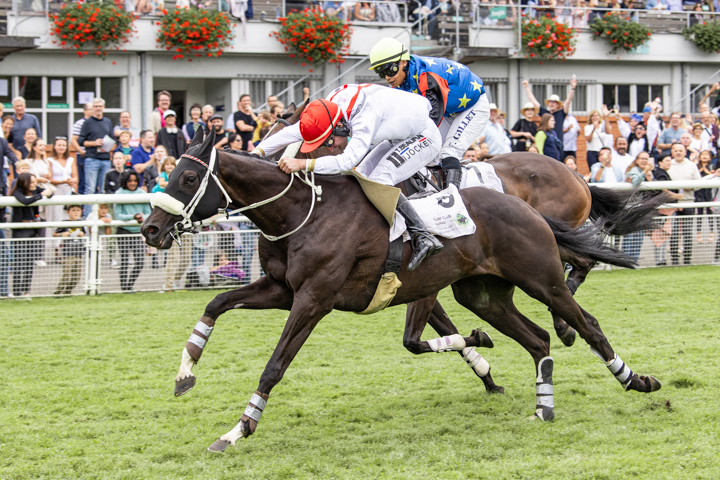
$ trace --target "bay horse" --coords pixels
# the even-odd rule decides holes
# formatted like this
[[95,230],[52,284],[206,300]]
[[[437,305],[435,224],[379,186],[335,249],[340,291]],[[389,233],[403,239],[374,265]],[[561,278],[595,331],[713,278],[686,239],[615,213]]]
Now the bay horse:
[[[165,250],[171,246],[179,226],[195,225],[229,205],[242,208],[263,233],[258,246],[261,265],[267,275],[247,286],[217,295],[207,306],[186,344],[176,382],[176,396],[187,392],[196,382],[191,370],[200,358],[219,316],[230,309],[281,309],[290,311],[283,333],[237,426],[210,445],[209,451],[223,451],[238,440],[254,434],[270,394],[319,321],[332,310],[361,312],[369,305],[383,272],[390,242],[387,222],[367,199],[356,181],[348,176],[286,175],[273,163],[248,153],[233,153],[214,150],[214,131],[201,142],[201,129],[169,178],[165,193],[155,196],[153,210],[140,229],[148,244]],[[474,234],[444,241],[444,251],[427,259],[413,273],[402,268],[399,275],[403,284],[390,306],[431,298],[451,284],[456,301],[520,344],[532,355],[537,371],[535,417],[545,420],[554,419],[553,361],[549,354],[549,334],[518,311],[512,301],[515,285],[550,308],[580,334],[626,390],[650,392],[661,388],[655,377],[637,375],[617,356],[594,317],[579,307],[564,282],[563,262],[579,256],[631,268],[633,260],[603,242],[599,226],[574,231],[561,222],[544,217],[519,198],[482,188],[470,188],[459,192],[477,228]],[[413,343],[417,353],[467,350],[474,347],[492,347],[492,342],[484,332],[473,331],[469,338],[456,334],[424,342],[419,337],[427,317],[406,322],[406,340]],[[412,247],[404,244],[403,265],[407,265]],[[315,202],[322,189],[322,201]]]

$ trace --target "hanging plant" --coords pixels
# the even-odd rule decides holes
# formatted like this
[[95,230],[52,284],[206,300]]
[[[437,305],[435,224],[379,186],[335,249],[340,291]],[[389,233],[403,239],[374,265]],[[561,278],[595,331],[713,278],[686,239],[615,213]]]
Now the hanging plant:
[[309,64],[316,66],[326,62],[335,63],[344,63],[343,56],[347,54],[351,32],[350,25],[334,16],[326,16],[321,10],[306,9],[300,12],[293,12],[284,17],[280,18],[281,27],[278,32],[273,32],[270,36],[275,36],[292,58],[299,57],[303,66]]
[[575,29],[546,16],[535,19],[527,17],[523,14],[522,22],[521,49],[524,53],[526,58],[531,58],[554,60],[564,60],[575,52],[575,46],[577,39],[577,33]]
[[156,41],[159,46],[175,53],[172,60],[187,58],[191,61],[193,57],[218,57],[230,46],[233,36],[233,25],[226,13],[213,10],[201,10],[185,8],[176,8],[170,11],[164,10],[162,20],[156,24],[160,26]]
[[56,13],[50,15],[53,23],[51,29],[57,38],[53,43],[59,43],[62,47],[75,49],[80,57],[89,55],[89,49],[94,49],[96,55],[104,59],[107,55],[107,51],[112,49],[117,50],[123,44],[128,42],[133,30],[133,24],[135,17],[132,12],[126,12],[122,6],[112,2],[89,1],[84,3],[71,3],[64,6]]
[[706,23],[698,23],[690,27],[684,28],[682,33],[686,40],[693,42],[697,48],[706,53],[720,53],[720,22],[714,21]]
[[621,50],[627,52],[644,45],[650,40],[651,34],[650,30],[645,26],[622,17],[615,13],[607,12],[606,14],[598,18],[589,26],[593,34],[593,41],[604,37],[611,48],[609,53],[614,54]]

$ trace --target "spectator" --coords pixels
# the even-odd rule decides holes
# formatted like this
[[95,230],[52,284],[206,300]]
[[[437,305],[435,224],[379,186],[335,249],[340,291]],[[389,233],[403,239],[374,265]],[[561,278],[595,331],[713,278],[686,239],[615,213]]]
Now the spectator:
[[[77,142],[86,148],[85,171],[85,194],[94,194],[98,190],[102,193],[104,177],[111,167],[110,162],[110,153],[103,146],[105,142],[114,141],[111,121],[103,116],[105,101],[98,97],[93,100],[93,114],[82,126]],[[91,206],[85,205],[84,210],[86,216],[91,212]]]
[[703,130],[702,137],[708,144],[714,160],[714,164],[717,165],[717,151],[718,141],[720,138],[720,131],[718,130],[718,126],[712,123],[712,114],[708,111],[702,113],[701,118],[701,122]]
[[[80,279],[82,268],[83,259],[86,249],[86,244],[83,238],[87,235],[84,227],[61,227],[56,229],[52,236],[57,237],[62,237],[61,247],[62,261],[62,275],[54,295],[70,295]],[[81,218],[83,210],[82,205],[69,205],[64,207],[67,213],[67,221],[76,222]]]
[[148,120],[148,129],[152,131],[156,136],[160,129],[165,127],[165,123],[164,112],[168,110],[170,107],[172,99],[171,95],[168,91],[162,90],[156,96],[157,103],[158,107],[154,109]]
[[[631,183],[634,187],[638,187],[643,181],[653,181],[653,168],[649,161],[649,153],[645,152],[641,152],[630,164],[627,168],[625,178],[625,182]],[[640,252],[644,236],[644,231],[634,232],[623,237],[621,249],[634,259],[639,259]],[[622,140],[622,137],[617,138]]]
[[578,171],[577,170],[577,161],[575,156],[570,155],[566,157],[563,161],[564,164],[583,178],[586,183],[589,183],[590,179],[590,175],[589,173],[585,175],[580,175]]
[[640,152],[646,152],[650,153],[650,144],[646,136],[646,129],[644,123],[639,123],[635,127],[633,133],[631,133],[628,139],[629,145],[628,154],[636,159]]
[[[123,221],[136,221],[139,225],[133,226],[117,227],[117,235],[128,235],[118,238],[118,247],[121,259],[120,266],[120,276],[121,290],[125,293],[132,293],[134,285],[144,265],[145,248],[143,240],[138,234],[140,230],[140,225],[151,212],[149,204],[143,203],[136,204],[116,204],[114,208],[116,219]],[[138,188],[140,182],[138,173],[133,170],[128,170],[120,177],[120,187],[116,193],[125,195],[146,193]],[[128,272],[129,258],[132,253],[134,260],[131,272]]]
[[254,130],[257,125],[257,117],[251,107],[251,99],[249,94],[243,94],[240,98],[238,106],[239,107],[238,111],[234,113],[234,123],[237,133],[241,136],[243,145],[242,150],[247,151],[251,143]]
[[216,137],[217,143],[213,146],[216,148],[221,149],[228,143],[228,139],[229,133],[223,129],[223,118],[219,114],[215,114],[209,118],[209,126],[214,130]]
[[32,128],[36,131],[36,136],[42,137],[42,133],[38,119],[34,114],[25,113],[26,103],[25,99],[22,97],[15,97],[12,102],[13,108],[15,112],[13,116],[14,124],[11,131],[13,138],[13,145],[18,151],[24,143],[24,134],[27,129]]
[[71,132],[71,140],[70,145],[76,153],[76,161],[78,172],[78,193],[85,193],[85,168],[84,170],[86,149],[78,143],[78,140],[82,127],[87,119],[91,117],[93,113],[93,103],[86,103],[83,107],[83,117],[74,123]]
[[202,107],[201,119],[201,123],[203,123],[206,129],[209,129],[209,121],[210,117],[214,115],[214,107],[211,105],[206,105]]
[[214,266],[210,267],[209,270],[211,274],[211,283],[215,286],[229,286],[242,281],[247,274],[240,268],[240,264],[236,261],[230,261],[227,255],[224,251],[219,251],[215,254],[214,261]]
[[284,106],[281,102],[277,102],[271,107],[270,112],[273,119],[276,118],[281,118],[284,113]]
[[636,160],[627,153],[628,143],[624,137],[620,136],[615,139],[614,147],[612,151],[612,164],[620,169],[624,173],[628,172],[629,166]]
[[192,241],[184,241],[180,244],[174,242],[168,252],[165,267],[166,279],[163,289],[166,291],[172,291],[180,288],[180,282],[190,262]]
[[267,109],[270,110],[270,109],[274,104],[278,102],[278,99],[276,95],[272,95],[272,94],[267,97]]
[[562,103],[558,95],[553,94],[549,99],[545,100],[547,109],[541,107],[531,90],[529,82],[523,80],[523,87],[524,87],[528,98],[535,108],[539,108],[539,113],[542,117],[545,113],[550,113],[555,118],[555,125],[554,130],[562,146],[564,142],[563,126],[565,118],[569,112],[577,83],[577,80],[574,75],[570,81],[570,90],[566,99]]
[[588,116],[590,121],[584,128],[584,134],[586,142],[587,154],[587,162],[589,169],[598,162],[598,157],[600,149],[606,146],[607,141],[609,120],[606,118],[603,122],[599,110],[592,110]]
[[671,155],[671,149],[672,145],[679,142],[683,133],[687,133],[685,129],[680,128],[681,118],[681,114],[678,112],[673,112],[670,117],[670,126],[662,131],[659,136],[657,146],[660,156]]
[[[692,218],[680,218],[683,217],[694,215],[694,208],[686,208],[684,209],[679,209],[675,212],[675,216],[678,217],[674,223],[670,244],[673,265],[677,265],[680,252],[678,248],[679,238],[682,234],[683,240],[684,264],[689,265],[691,260],[693,243],[691,234],[692,228]],[[673,160],[668,172],[672,181],[677,181],[700,180],[701,178],[698,168],[695,164],[686,158],[686,149],[682,144],[676,143],[672,145],[671,152]],[[681,201],[690,202],[694,201],[694,191],[686,188],[681,191],[682,197]]]
[[[712,165],[712,159],[710,150],[704,150],[699,154],[698,169],[701,177],[712,176],[715,171]],[[704,188],[706,189],[698,189],[694,191],[694,198],[696,202],[712,202],[713,198],[712,189]],[[708,243],[714,242],[714,218],[708,217],[709,229]],[[702,217],[697,217],[697,243],[703,243],[702,232]],[[712,211],[710,207],[701,207],[697,209],[697,215],[712,215]]]
[[346,17],[343,5],[342,7],[343,2],[325,1],[323,5],[324,12],[326,16],[335,16],[344,21]]
[[[111,235],[114,229],[109,225],[112,221],[112,216],[110,213],[110,205],[106,204],[99,204],[97,213],[94,211],[85,219],[90,222],[97,222],[98,220],[106,224],[105,226],[99,226],[98,235]],[[117,239],[114,237],[110,237],[104,245],[110,258],[110,266],[113,268],[119,268],[115,258],[117,255]],[[100,265],[99,251],[94,253],[97,259],[97,263],[98,269]],[[92,235],[96,227],[93,226],[88,228],[90,235]]]
[[[720,113],[720,95],[716,95],[715,104],[714,108],[710,109],[709,105],[705,103],[708,98],[714,93],[718,92],[720,89],[720,82],[716,82],[710,87],[702,99],[699,103],[699,110],[702,114],[705,110],[709,111],[717,117]],[[718,8],[715,8],[715,12],[720,11]]]
[[[11,249],[7,242],[4,242],[5,236],[5,231],[0,227],[0,297],[7,297],[9,293],[8,288],[8,277]],[[9,141],[5,138],[0,138],[0,158],[7,158],[10,168],[10,173],[15,169],[16,165],[19,160],[11,148]],[[5,169],[0,170],[0,195],[4,196],[9,194],[8,181],[6,177]],[[0,207],[0,224],[6,222],[6,211],[5,207]]]
[[236,133],[230,133],[227,138],[227,142],[224,146],[224,149],[227,150],[242,151],[242,138]]
[[[38,221],[38,207],[32,205],[43,198],[52,196],[52,191],[48,188],[41,190],[38,186],[36,177],[29,173],[23,173],[18,175],[16,183],[10,192],[24,207],[13,207],[12,222],[23,223]],[[14,241],[13,250],[14,254],[13,265],[13,292],[15,297],[29,297],[30,293],[35,259],[37,255],[37,243],[31,239],[22,241]],[[28,229],[12,229],[12,239],[27,239],[41,237],[41,230],[33,227]]]
[[549,113],[542,114],[542,117],[539,126],[539,130],[535,136],[535,144],[539,153],[555,159],[562,162],[561,157],[563,149],[563,145],[555,131],[555,117]]
[[29,127],[23,134],[23,144],[16,148],[19,153],[22,159],[26,159],[32,151],[32,146],[38,138],[35,128]]
[[657,116],[658,113],[662,108],[657,100],[646,104],[643,110],[642,121],[646,129],[648,142],[651,148],[655,143],[661,130],[660,122],[658,121]]
[[599,154],[599,162],[594,164],[590,172],[590,183],[619,183],[624,181],[624,173],[617,167],[612,165],[612,155],[609,147],[601,147]]
[[131,156],[131,168],[139,174],[138,178],[141,186],[142,183],[142,175],[147,167],[156,161],[153,157],[155,150],[153,146],[155,143],[155,134],[150,130],[144,130],[141,134],[141,142],[139,147],[134,150]]
[[160,192],[164,192],[165,189],[169,180],[169,176],[176,166],[176,159],[173,157],[167,157],[162,163],[162,170],[157,178],[157,182],[153,188],[152,193]]
[[700,123],[694,123],[692,127],[692,138],[690,144],[687,148],[692,156],[698,155],[699,157],[699,153],[710,149],[708,142],[703,137],[703,125]]
[[185,138],[176,125],[177,116],[173,110],[165,110],[164,115],[166,124],[165,127],[161,128],[156,137],[156,146],[164,146],[168,155],[179,159],[185,151],[187,144]]
[[565,119],[563,126],[564,137],[563,144],[563,157],[571,156],[575,159],[577,152],[577,140],[580,128],[578,121],[573,115],[568,115]]
[[384,23],[401,23],[402,17],[398,6],[396,3],[392,3],[379,2],[375,6],[376,21]]
[[4,138],[9,144],[15,156],[17,157],[19,156],[16,149],[13,146],[14,135],[12,131],[15,121],[13,117],[8,115],[2,118],[2,127],[0,131],[0,137]]
[[[666,249],[665,244],[671,235],[672,225],[670,218],[665,219],[658,219],[654,220],[661,226],[656,231],[652,233],[652,239],[654,246],[654,250],[656,266],[665,266],[667,263],[665,259],[665,253]],[[657,168],[653,172],[653,177],[654,181],[671,181],[668,171],[672,164],[672,157],[666,156],[661,158],[658,162]],[[657,194],[664,193],[669,195],[671,199],[676,200],[683,199],[682,195],[674,191],[664,190]],[[669,217],[674,213],[675,209],[659,209],[658,214],[662,216]]]
[[264,127],[273,125],[273,117],[270,111],[261,111],[258,115],[257,125],[253,134],[252,141],[255,142],[261,141],[264,137],[260,136],[260,130]]
[[367,2],[357,2],[354,7],[354,14],[355,20],[360,21],[364,21],[369,22],[375,20],[375,9],[373,3]]
[[152,191],[157,183],[163,163],[169,158],[175,158],[172,156],[168,156],[164,146],[158,145],[155,149],[154,153],[151,157],[152,163],[147,165],[143,173],[143,189],[148,192],[152,192]]
[[682,12],[683,10],[682,4],[682,0],[665,0],[667,4],[667,9],[672,12]]
[[521,114],[525,117],[517,121],[510,131],[512,137],[517,139],[515,146],[514,151],[526,151],[529,145],[531,145],[535,140],[535,135],[537,132],[537,126],[533,120],[534,116],[538,114],[538,109],[534,107],[531,102],[527,102],[521,111]]
[[489,155],[495,155],[509,153],[512,151],[511,142],[506,133],[502,124],[504,122],[497,122],[498,116],[500,112],[495,104],[491,103],[489,107],[490,109],[490,118],[481,138],[481,141],[485,141],[489,147]]
[[[63,137],[57,137],[53,143],[50,152],[50,157],[47,159],[51,166],[52,177],[51,182],[55,189],[55,193],[59,195],[70,195],[77,192],[78,178],[78,173],[74,158],[68,156],[67,138]],[[63,220],[66,215],[63,206],[59,205],[45,206],[46,214],[46,220],[50,222]]]
[[190,116],[191,118],[189,122],[183,125],[182,129],[183,135],[187,144],[189,144],[194,137],[197,130],[201,128],[205,125],[201,118],[202,111],[202,107],[199,103],[194,103],[190,108]]
[[698,163],[697,162],[699,156],[699,152],[691,152],[689,149],[692,142],[692,134],[686,132],[681,135],[680,140],[680,144],[685,147],[686,157],[694,163]]
[[470,148],[464,152],[461,163],[463,164],[476,162],[478,161],[478,157],[477,152],[474,148]]
[[119,144],[115,150],[115,152],[120,151],[124,156],[127,163],[129,164],[131,160],[132,154],[134,148],[130,146],[129,142],[132,134],[128,131],[121,131],[119,137]]
[[643,117],[637,113],[631,114],[629,123],[624,120],[617,112],[613,112],[615,117],[620,131],[620,135],[628,139],[632,132],[634,132],[635,127],[641,122]]
[[30,173],[36,176],[38,185],[42,188],[49,188],[54,191],[54,189],[51,185],[51,181],[53,176],[52,166],[46,157],[46,146],[44,140],[41,138],[37,138],[32,145],[30,153],[27,158],[31,163]]
[[528,152],[530,153],[534,153],[538,154],[539,152],[537,146],[534,144],[533,144],[528,147]]
[[140,129],[131,126],[131,117],[129,111],[124,111],[120,113],[119,121],[120,123],[114,127],[113,133],[116,138],[119,138],[121,133],[125,131],[130,133],[130,139],[128,143],[130,147],[135,148],[139,145],[140,137]]
[[488,158],[490,157],[489,150],[489,146],[488,144],[484,142],[480,142],[478,152],[478,157],[477,161],[479,162],[484,161]]
[[107,172],[104,181],[104,192],[107,194],[114,194],[120,187],[120,177],[125,171],[126,162],[122,152],[116,150],[113,154],[112,163],[113,169]]

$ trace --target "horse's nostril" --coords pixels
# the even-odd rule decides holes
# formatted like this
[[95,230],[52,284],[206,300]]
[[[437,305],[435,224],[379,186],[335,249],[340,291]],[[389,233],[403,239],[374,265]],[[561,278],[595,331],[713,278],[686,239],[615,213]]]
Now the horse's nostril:
[[144,228],[145,233],[152,235],[156,235],[159,230],[158,227],[157,227],[153,225],[145,225]]

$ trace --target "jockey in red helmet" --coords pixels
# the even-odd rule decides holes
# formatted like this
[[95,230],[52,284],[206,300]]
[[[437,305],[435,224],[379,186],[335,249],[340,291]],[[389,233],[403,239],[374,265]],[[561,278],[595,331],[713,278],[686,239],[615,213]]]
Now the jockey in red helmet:
[[[442,143],[439,130],[429,117],[430,103],[423,97],[377,85],[363,84],[359,85],[346,85],[333,91],[326,100],[316,100],[309,104],[303,112],[299,123],[285,128],[260,143],[256,149],[259,154],[272,154],[297,141],[303,141],[300,151],[307,154],[321,146],[330,147],[332,155],[323,156],[313,160],[282,158],[278,165],[287,173],[305,170],[323,174],[337,174],[355,169],[370,180],[392,186],[410,177],[436,157]],[[422,221],[406,198],[401,194],[396,210],[405,218],[413,243],[413,255],[408,265],[408,271],[414,270],[424,258],[442,250],[442,244],[426,230]],[[370,152],[372,144],[377,146]]]

